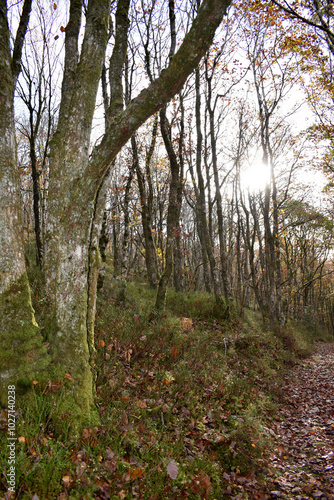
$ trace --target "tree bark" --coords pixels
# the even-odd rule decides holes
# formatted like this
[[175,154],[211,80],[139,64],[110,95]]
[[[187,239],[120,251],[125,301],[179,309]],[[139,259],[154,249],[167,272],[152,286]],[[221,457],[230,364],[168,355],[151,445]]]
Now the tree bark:
[[93,379],[90,364],[90,358],[94,351],[92,328],[94,313],[97,275],[96,271],[100,264],[97,235],[99,234],[104,205],[99,199],[104,186],[102,183],[93,198],[89,179],[82,179],[89,162],[89,143],[97,90],[101,74],[107,40],[109,16],[109,1],[88,2],[85,33],[80,58],[78,40],[81,21],[82,4],[81,0],[72,0],[70,6],[70,19],[66,28],[65,49],[65,64],[58,127],[50,143],[50,174],[47,229],[45,237],[46,245],[45,263],[47,294],[49,306],[49,320],[48,337],[50,344],[50,351],[57,369],[70,373],[72,380],[65,402],[70,404],[74,420],[79,427],[82,422],[82,415],[91,418],[94,400]]
[[32,378],[40,372],[45,371],[49,361],[35,317],[31,302],[30,290],[26,273],[20,198],[20,182],[16,159],[16,148],[13,99],[15,83],[19,73],[21,56],[20,45],[24,38],[30,11],[29,2],[25,2],[23,14],[25,18],[24,23],[20,23],[17,36],[21,39],[13,45],[17,48],[13,61],[10,52],[10,37],[7,19],[7,8],[5,0],[0,0],[0,194],[0,312],[0,404],[7,404],[7,385],[15,383],[18,389],[26,389],[31,383]]
[[[179,212],[179,219],[181,213],[183,197],[184,168],[183,148],[184,146],[184,102],[182,93],[179,94],[180,102],[180,109],[181,113],[180,120],[179,151],[179,162],[180,168],[178,185],[177,190],[177,201]],[[182,253],[181,246],[182,242],[181,237],[181,227],[180,227],[175,236],[174,259],[174,287],[177,292],[183,291],[184,286],[184,270],[182,267]]]

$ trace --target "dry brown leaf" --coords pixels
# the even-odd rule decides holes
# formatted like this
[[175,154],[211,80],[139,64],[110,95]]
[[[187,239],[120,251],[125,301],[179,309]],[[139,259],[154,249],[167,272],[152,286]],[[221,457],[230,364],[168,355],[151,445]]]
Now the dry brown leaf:
[[65,487],[68,487],[70,483],[71,479],[72,478],[68,475],[64,475],[66,476],[63,476],[62,480],[64,483]]
[[139,408],[143,408],[143,409],[147,408],[147,405],[145,401],[137,401],[136,404]]
[[193,322],[191,318],[189,318],[183,317],[185,318],[181,318],[182,329],[184,333],[185,332],[191,330],[193,325]]

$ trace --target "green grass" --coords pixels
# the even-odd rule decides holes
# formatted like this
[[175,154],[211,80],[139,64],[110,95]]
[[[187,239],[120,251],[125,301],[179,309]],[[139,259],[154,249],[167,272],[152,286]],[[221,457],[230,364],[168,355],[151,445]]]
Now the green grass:
[[[151,314],[154,306],[155,294],[145,283],[131,282],[124,284],[107,276],[97,304],[96,338],[97,400],[101,423],[92,429],[84,429],[81,438],[75,441],[65,439],[71,416],[57,414],[57,397],[61,394],[62,382],[55,381],[45,387],[35,386],[30,404],[20,410],[17,421],[16,435],[25,437],[17,446],[16,476],[19,485],[17,498],[30,499],[35,492],[40,499],[134,498],[153,499],[166,498],[213,499],[230,497],[225,493],[229,483],[226,479],[231,472],[237,477],[265,468],[265,462],[272,440],[265,424],[275,415],[280,384],[285,370],[300,357],[307,356],[311,350],[309,337],[301,325],[291,324],[282,335],[276,336],[263,325],[260,314],[247,310],[243,319],[222,320],[212,297],[204,293],[177,294],[173,290],[168,293],[165,313],[159,316]],[[6,491],[7,456],[1,452],[0,467],[4,472],[1,477],[0,496]],[[5,451],[7,435],[6,416],[4,411],[0,423],[0,447]],[[178,466],[178,477],[172,480],[167,473],[167,465],[172,459]],[[38,315],[39,302],[36,298],[35,307]]]

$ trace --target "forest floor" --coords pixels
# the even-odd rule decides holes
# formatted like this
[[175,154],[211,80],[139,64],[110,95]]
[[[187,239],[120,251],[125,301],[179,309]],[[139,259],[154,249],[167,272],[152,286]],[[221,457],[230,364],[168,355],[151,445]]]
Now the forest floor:
[[[109,275],[99,295],[95,335],[97,406],[100,418],[99,425],[85,428],[75,440],[70,434],[71,413],[59,413],[57,401],[71,388],[70,374],[64,374],[64,378],[34,383],[31,404],[18,409],[16,417],[16,494],[10,494],[7,487],[8,459],[6,450],[8,433],[6,409],[0,410],[0,500],[183,500],[234,500],[311,499],[334,500],[334,344],[329,343],[330,338],[308,319],[304,324],[290,322],[284,333],[278,334],[270,330],[256,311],[246,310],[242,318],[236,313],[228,322],[222,318],[211,295],[193,291],[182,294],[169,290],[164,314],[159,317],[153,314],[155,292],[139,281],[123,283]],[[42,294],[36,279],[32,282],[34,303],[38,320],[42,324]]]
[[311,357],[296,366],[289,374],[288,382],[282,388],[282,405],[270,427],[276,436],[276,444],[275,449],[269,460],[268,466],[273,478],[267,483],[267,489],[270,493],[271,498],[294,499],[302,500],[311,499],[334,500],[334,344],[319,343]]

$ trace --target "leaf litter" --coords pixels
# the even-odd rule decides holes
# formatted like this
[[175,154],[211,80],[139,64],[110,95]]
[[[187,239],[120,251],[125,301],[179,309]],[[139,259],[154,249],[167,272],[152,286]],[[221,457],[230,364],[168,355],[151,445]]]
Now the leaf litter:
[[267,484],[268,498],[273,498],[307,500],[311,499],[334,500],[334,344],[320,343],[311,358],[305,360],[294,368],[282,390],[282,404],[278,413],[271,425],[271,429],[277,435],[277,444],[268,464],[271,476]]

